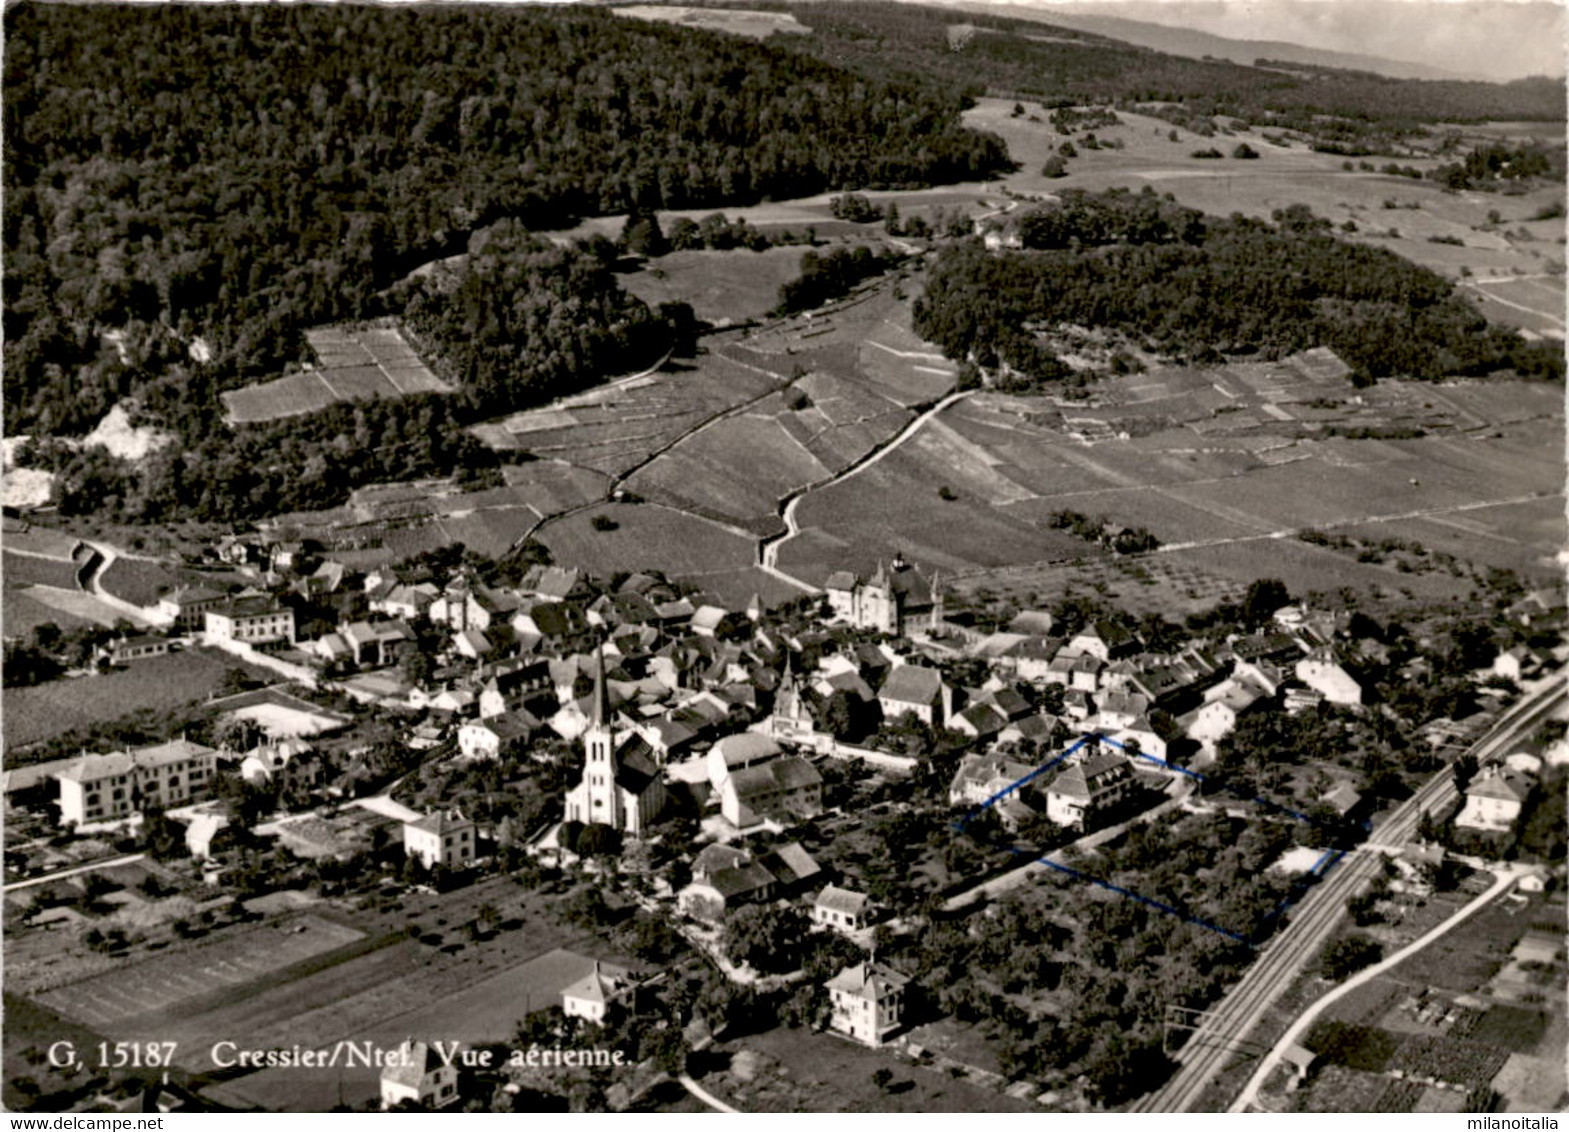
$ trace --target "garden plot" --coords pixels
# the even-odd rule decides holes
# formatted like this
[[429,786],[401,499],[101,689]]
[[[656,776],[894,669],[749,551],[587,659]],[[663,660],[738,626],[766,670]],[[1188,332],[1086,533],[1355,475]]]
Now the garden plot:
[[320,410],[337,401],[396,397],[423,392],[450,393],[453,388],[430,372],[396,325],[378,325],[367,327],[321,327],[308,330],[304,334],[317,360],[314,369],[219,394],[232,424],[259,423]]
[[295,920],[261,926],[242,933],[230,932],[211,944],[119,968],[36,996],[40,1003],[68,1017],[96,1028],[113,1027],[138,1017],[167,1011],[204,996],[265,978],[297,962],[340,949],[364,937],[361,931],[312,916],[305,916]]

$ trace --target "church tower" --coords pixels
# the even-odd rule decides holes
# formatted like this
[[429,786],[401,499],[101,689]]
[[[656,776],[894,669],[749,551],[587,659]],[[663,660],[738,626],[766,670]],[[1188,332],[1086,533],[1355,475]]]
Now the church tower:
[[615,741],[610,715],[602,647],[596,654],[596,676],[592,696],[589,725],[584,733],[585,763],[582,781],[567,797],[567,818],[585,823],[601,822],[622,829],[623,821],[621,792],[616,781]]
[[943,594],[941,584],[940,572],[934,570],[931,588],[931,598],[932,602],[929,626],[929,632],[934,635],[938,633],[942,626],[945,619],[945,611]]

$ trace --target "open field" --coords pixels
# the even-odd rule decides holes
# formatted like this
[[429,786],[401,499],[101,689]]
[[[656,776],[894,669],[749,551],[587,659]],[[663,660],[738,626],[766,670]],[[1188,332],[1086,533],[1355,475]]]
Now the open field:
[[778,302],[780,286],[800,274],[800,261],[807,247],[786,245],[757,251],[743,249],[678,251],[649,260],[640,271],[620,277],[621,286],[653,308],[664,302],[684,301],[690,303],[698,319],[720,327],[764,317]]
[[13,583],[8,579],[3,589],[3,611],[0,615],[6,637],[26,637],[38,626],[51,622],[66,630],[84,627],[91,624],[112,626],[123,614],[90,594]]
[[[1562,412],[1548,387],[1506,382],[1427,385],[1385,382],[1356,396],[1344,379],[1311,377],[1317,358],[1282,364],[1239,364],[1197,371],[1163,369],[1097,386],[1088,400],[1074,403],[982,393],[947,409],[887,459],[839,482],[806,493],[794,513],[801,532],[780,544],[779,565],[814,583],[841,566],[864,569],[895,552],[979,586],[993,568],[1010,590],[1060,592],[1072,581],[1074,560],[1099,561],[1106,552],[1051,526],[1053,511],[1070,510],[1153,532],[1163,549],[1138,561],[1196,572],[1165,587],[1156,601],[1170,610],[1259,577],[1278,576],[1297,592],[1364,586],[1436,597],[1465,595],[1474,582],[1435,563],[1412,572],[1303,543],[1294,536],[1308,528],[1374,539],[1407,538],[1466,559],[1545,576],[1565,538],[1562,509]],[[1381,440],[1328,435],[1330,429],[1426,433],[1413,439]],[[1134,594],[1163,585],[1160,579],[1134,577]],[[1108,562],[1093,581],[1119,585]]]
[[[394,1048],[410,1035],[469,1043],[510,1043],[524,1015],[559,1004],[561,991],[593,970],[594,957],[558,948],[479,980],[441,999],[424,1002],[353,1034],[350,1040],[369,1041],[383,1048]],[[343,1099],[350,1104],[379,1095],[379,1074],[375,1068],[341,1068],[324,1070],[272,1068],[247,1076],[225,1087],[225,1093],[267,1109],[290,1111],[322,1111]]]
[[317,358],[316,368],[220,394],[229,421],[236,424],[265,422],[319,410],[337,401],[367,398],[394,398],[416,393],[453,391],[449,385],[432,374],[397,327],[375,325],[367,327],[342,326],[314,328],[305,335]]
[[[700,582],[703,575],[749,567],[755,563],[754,543],[746,535],[697,517],[659,505],[614,503],[591,508],[548,523],[538,534],[560,564],[587,568],[606,576],[615,572],[658,569]],[[592,518],[602,515],[617,526],[610,530],[594,529]]]
[[126,668],[104,674],[57,680],[31,687],[5,689],[5,750],[10,751],[86,726],[111,721],[141,709],[166,710],[201,701],[217,689],[228,668],[247,668],[240,660],[216,650],[191,649],[136,661]]
[[798,22],[792,14],[739,9],[708,9],[658,5],[631,5],[611,9],[616,15],[650,21],[675,24],[763,39],[774,33],[810,34],[810,29]]
[[[1153,187],[1187,205],[1221,217],[1236,212],[1267,219],[1273,210],[1301,202],[1339,226],[1349,220],[1358,227],[1354,238],[1382,246],[1457,280],[1463,267],[1480,276],[1553,272],[1562,280],[1564,220],[1528,221],[1544,203],[1561,198],[1561,190],[1549,187],[1518,196],[1472,191],[1447,194],[1437,183],[1343,167],[1343,156],[1314,152],[1299,141],[1285,147],[1265,140],[1258,131],[1222,133],[1207,139],[1177,127],[1155,117],[1118,110],[1121,125],[1095,129],[1097,138],[1122,143],[1123,149],[1079,149],[1079,156],[1068,161],[1068,176],[1056,179],[1043,176],[1040,168],[1064,140],[1041,113],[1037,122],[1012,117],[1013,100],[984,98],[965,114],[965,123],[1001,135],[1021,169],[1002,181],[1014,192],[1045,195],[1066,188]],[[1502,324],[1553,330],[1562,337],[1562,289],[1555,303],[1550,293],[1516,300],[1527,310],[1492,303],[1486,312]],[[1194,160],[1191,152],[1213,146],[1228,154],[1243,140],[1260,154],[1259,160]],[[1442,160],[1414,155],[1398,162],[1426,172]],[[1429,242],[1432,236],[1462,239],[1465,247]],[[1491,223],[1488,213],[1498,211],[1501,223]],[[1371,158],[1380,167],[1388,158]],[[973,186],[981,194],[991,186]]]

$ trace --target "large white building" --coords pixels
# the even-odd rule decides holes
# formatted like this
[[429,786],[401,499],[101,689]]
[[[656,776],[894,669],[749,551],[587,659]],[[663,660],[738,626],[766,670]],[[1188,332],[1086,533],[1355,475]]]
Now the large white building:
[[280,607],[267,598],[258,597],[239,600],[204,611],[206,635],[213,640],[230,640],[251,644],[267,643],[281,641],[291,644],[295,642],[294,610],[286,607]]
[[477,858],[477,830],[473,823],[455,814],[437,813],[405,824],[403,828],[405,856],[419,858],[428,869],[438,866],[456,870],[467,869]]
[[59,803],[62,823],[81,825],[117,821],[131,817],[150,805],[167,808],[184,804],[208,788],[216,769],[216,750],[182,739],[155,746],[81,758],[55,775],[60,785]]

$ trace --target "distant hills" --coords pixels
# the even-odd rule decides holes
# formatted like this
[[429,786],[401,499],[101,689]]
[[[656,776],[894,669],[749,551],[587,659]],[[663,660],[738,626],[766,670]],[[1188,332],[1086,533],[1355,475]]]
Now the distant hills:
[[1429,65],[1355,53],[1335,51],[1275,40],[1232,39],[1193,29],[1083,11],[1068,5],[1053,4],[1036,7],[1007,3],[987,3],[982,0],[947,0],[946,7],[1043,22],[1059,27],[1096,34],[1138,46],[1192,59],[1213,58],[1251,66],[1259,59],[1367,72],[1391,78],[1432,80],[1487,79],[1484,75],[1458,73]]

